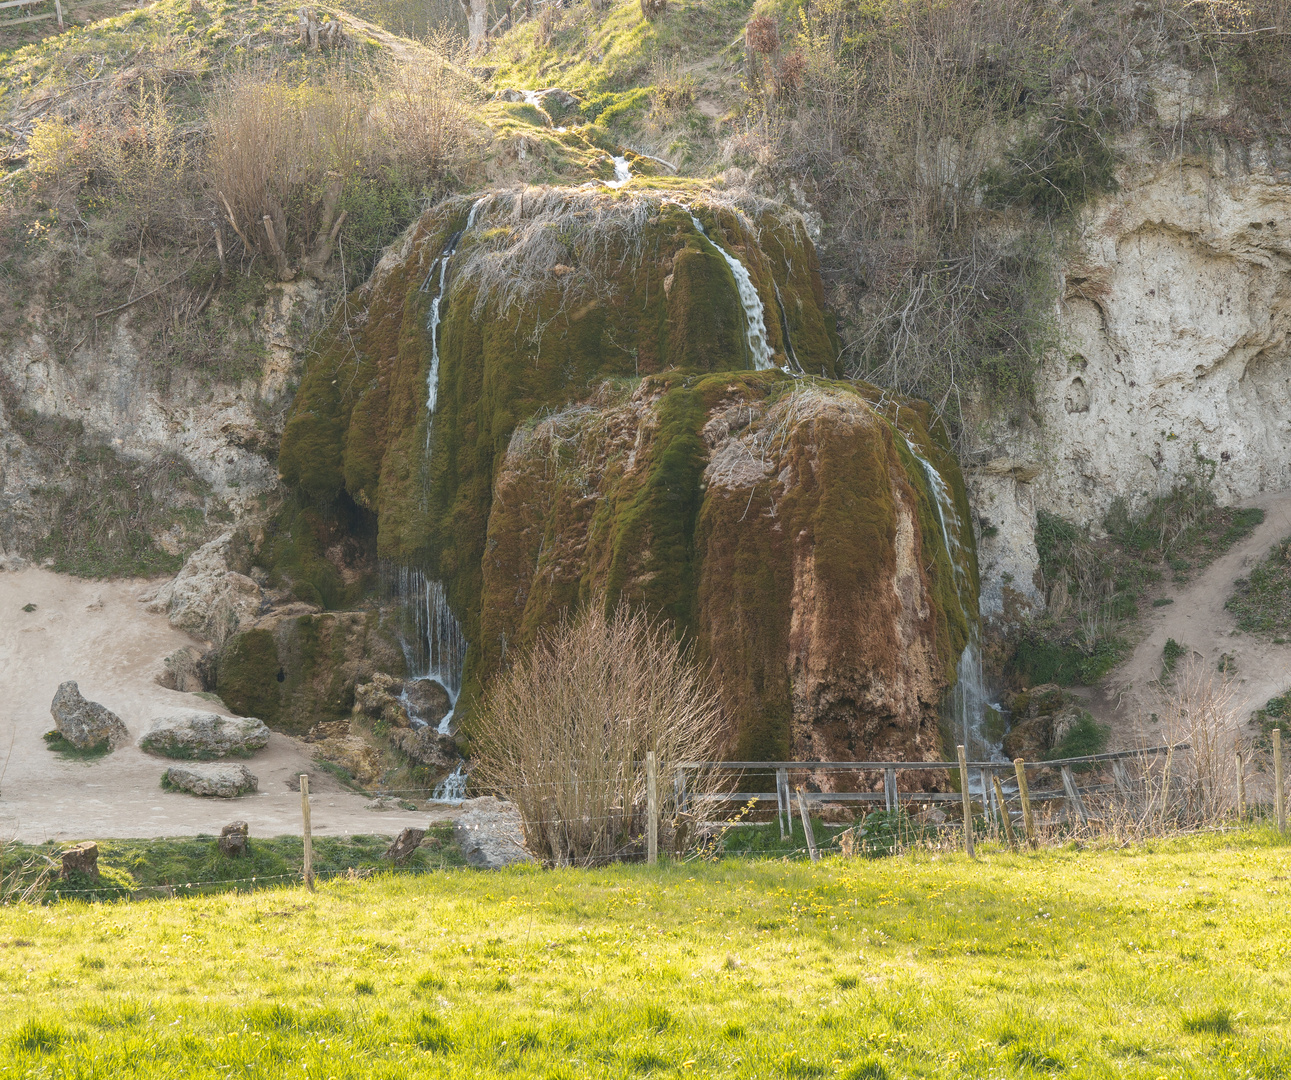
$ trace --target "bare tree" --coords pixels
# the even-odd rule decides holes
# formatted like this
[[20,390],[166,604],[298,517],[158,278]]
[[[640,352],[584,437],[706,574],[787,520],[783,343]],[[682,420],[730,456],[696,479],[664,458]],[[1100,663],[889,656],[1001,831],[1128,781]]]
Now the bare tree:
[[709,672],[695,662],[689,648],[679,643],[671,624],[621,606],[611,617],[597,604],[544,633],[531,650],[497,678],[486,696],[474,742],[477,760],[474,777],[514,800],[520,809],[528,848],[554,865],[593,863],[639,851],[645,826],[646,794],[643,765],[647,751],[654,751],[660,763],[660,815],[675,834],[676,793],[670,781],[675,763],[706,759],[716,752],[722,728],[722,712]]
[[482,55],[487,45],[488,23],[488,0],[459,0],[468,25],[469,45],[470,52],[474,56]]

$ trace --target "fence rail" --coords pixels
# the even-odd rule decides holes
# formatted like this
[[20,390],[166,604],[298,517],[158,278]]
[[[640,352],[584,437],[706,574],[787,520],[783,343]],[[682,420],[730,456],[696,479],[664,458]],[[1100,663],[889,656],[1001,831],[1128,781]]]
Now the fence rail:
[[[21,18],[0,22],[0,30],[13,26],[56,18],[60,31],[65,29],[64,17],[60,0],[53,0],[55,12],[36,15],[31,15]],[[49,1],[47,0],[3,0],[0,4],[0,10],[35,6]]]

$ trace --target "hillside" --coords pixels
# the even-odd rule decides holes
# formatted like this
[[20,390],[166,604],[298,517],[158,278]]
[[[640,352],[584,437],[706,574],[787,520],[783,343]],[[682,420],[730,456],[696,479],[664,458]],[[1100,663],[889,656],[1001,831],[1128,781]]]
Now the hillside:
[[1036,854],[923,855],[877,860],[831,858],[819,865],[730,861],[542,872],[446,872],[327,883],[315,896],[298,889],[155,902],[0,909],[0,1076],[105,1074],[143,1078],[232,1073],[265,1077],[551,1076],[910,1077],[1278,1077],[1291,1065],[1283,935],[1269,909],[1286,899],[1287,846],[1256,830],[1120,850],[1051,850]]

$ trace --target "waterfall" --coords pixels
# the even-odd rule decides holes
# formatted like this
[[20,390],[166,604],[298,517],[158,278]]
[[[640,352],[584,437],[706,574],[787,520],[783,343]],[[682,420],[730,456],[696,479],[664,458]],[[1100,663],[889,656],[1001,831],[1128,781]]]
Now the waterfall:
[[747,268],[737,259],[711,240],[697,218],[691,212],[691,219],[696,229],[718,252],[725,260],[731,269],[736,281],[745,315],[748,347],[753,360],[754,370],[771,370],[774,366],[772,362],[772,351],[768,343],[763,304]]
[[433,422],[433,416],[436,408],[440,360],[438,346],[438,329],[441,319],[441,304],[445,297],[446,277],[449,264],[463,235],[474,227],[476,215],[486,198],[482,197],[474,202],[468,215],[466,226],[463,230],[451,236],[440,257],[432,266],[420,290],[427,291],[438,267],[438,289],[431,303],[427,321],[427,329],[431,340],[432,356],[427,378],[427,404],[428,416],[426,430],[426,449],[429,453]]
[[898,431],[910,453],[919,464],[934,498],[934,507],[954,577],[957,595],[964,616],[969,625],[969,639],[957,663],[957,678],[951,702],[954,721],[970,759],[1001,758],[1000,747],[990,742],[985,733],[986,709],[991,706],[982,666],[979,635],[980,607],[967,601],[972,589],[967,568],[967,553],[961,541],[966,525],[960,521],[950,490],[934,465],[915,451],[908,438]]
[[468,644],[449,606],[443,583],[427,577],[419,568],[399,567],[391,574],[390,589],[399,601],[408,625],[399,634],[410,681],[432,680],[440,684],[448,694],[451,708],[438,724],[438,734],[450,734],[451,722],[461,688],[463,668]]
[[431,801],[451,803],[460,803],[464,800],[466,791],[467,775],[464,769],[464,763],[460,763],[455,770],[433,789]]
[[616,155],[613,159],[615,174],[615,181],[605,181],[605,186],[614,189],[619,189],[625,186],[632,178],[631,169],[626,157]]

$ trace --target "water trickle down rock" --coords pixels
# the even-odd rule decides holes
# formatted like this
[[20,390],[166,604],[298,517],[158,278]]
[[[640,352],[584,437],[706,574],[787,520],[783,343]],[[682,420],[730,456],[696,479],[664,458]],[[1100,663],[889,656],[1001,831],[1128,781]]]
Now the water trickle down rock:
[[698,218],[691,214],[691,219],[696,229],[716,250],[728,264],[736,281],[745,316],[747,341],[750,359],[754,370],[769,370],[773,368],[771,348],[768,343],[763,304],[747,268],[742,263],[710,238]]
[[443,584],[427,577],[422,570],[399,566],[391,576],[390,586],[404,615],[404,627],[399,635],[409,674],[402,698],[415,725],[425,725],[415,706],[423,694],[407,688],[417,681],[434,681],[447,693],[450,707],[440,720],[437,730],[439,734],[450,735],[454,710],[461,690],[463,669],[468,647],[460,626],[449,605]]

